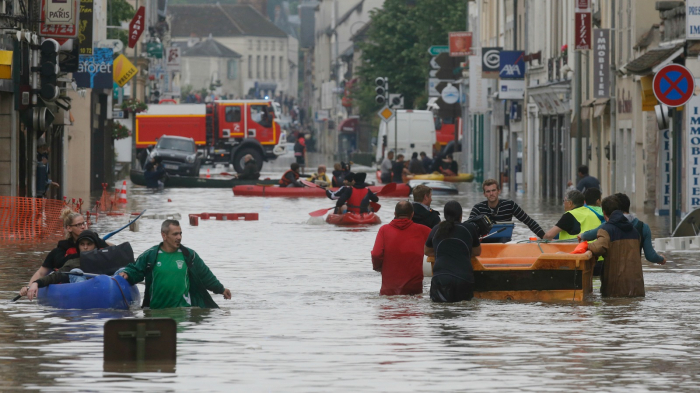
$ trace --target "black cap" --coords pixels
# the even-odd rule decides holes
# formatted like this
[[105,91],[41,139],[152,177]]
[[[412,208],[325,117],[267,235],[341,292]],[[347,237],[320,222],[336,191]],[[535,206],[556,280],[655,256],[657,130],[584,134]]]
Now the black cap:
[[356,176],[353,172],[349,172],[345,175],[344,179],[349,182],[351,182],[355,180],[355,176]]
[[367,174],[363,172],[359,173],[356,173],[354,176],[354,180],[356,184],[363,184],[365,181]]
[[90,240],[93,244],[97,245],[98,243],[99,237],[97,233],[91,230],[85,230],[80,233],[80,234],[77,239],[76,243],[78,243],[79,244],[81,240],[86,239]]

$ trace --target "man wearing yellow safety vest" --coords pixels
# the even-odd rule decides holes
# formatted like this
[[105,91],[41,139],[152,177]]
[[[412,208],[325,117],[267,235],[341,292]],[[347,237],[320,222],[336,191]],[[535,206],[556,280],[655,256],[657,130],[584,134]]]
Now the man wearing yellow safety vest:
[[596,228],[600,225],[600,220],[593,212],[584,205],[584,196],[580,191],[572,190],[567,193],[564,201],[564,205],[566,212],[555,225],[545,233],[543,239],[552,240],[558,235],[560,240],[571,239],[576,239],[577,234]]

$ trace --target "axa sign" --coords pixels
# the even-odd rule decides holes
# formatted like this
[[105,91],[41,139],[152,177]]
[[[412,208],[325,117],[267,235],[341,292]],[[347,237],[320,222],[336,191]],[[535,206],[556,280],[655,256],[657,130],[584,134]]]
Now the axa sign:
[[524,51],[500,51],[500,59],[499,78],[504,79],[524,79],[525,72]]

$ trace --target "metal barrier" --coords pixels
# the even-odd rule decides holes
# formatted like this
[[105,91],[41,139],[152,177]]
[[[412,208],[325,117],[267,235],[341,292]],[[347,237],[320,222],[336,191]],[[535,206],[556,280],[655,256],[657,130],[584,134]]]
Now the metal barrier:
[[[182,218],[180,213],[155,213],[153,214],[145,214],[141,217],[143,218],[150,219],[160,219],[164,220],[168,219],[175,220],[179,220]],[[131,213],[132,216],[137,216],[141,213],[135,212]]]
[[199,226],[199,218],[206,220],[212,219],[226,221],[237,221],[241,220],[248,221],[257,221],[259,218],[258,213],[202,213],[198,214],[189,214],[190,226]]
[[657,252],[669,251],[699,250],[700,250],[700,236],[691,236],[687,237],[680,237],[658,238],[654,239],[654,247]]

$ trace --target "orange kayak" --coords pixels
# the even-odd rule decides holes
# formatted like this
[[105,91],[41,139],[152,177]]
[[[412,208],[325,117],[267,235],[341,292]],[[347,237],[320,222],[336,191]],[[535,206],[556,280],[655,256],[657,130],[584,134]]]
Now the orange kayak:
[[337,225],[374,225],[382,223],[380,219],[377,215],[371,212],[370,213],[358,214],[353,213],[337,214],[329,214],[326,219],[326,223]]

